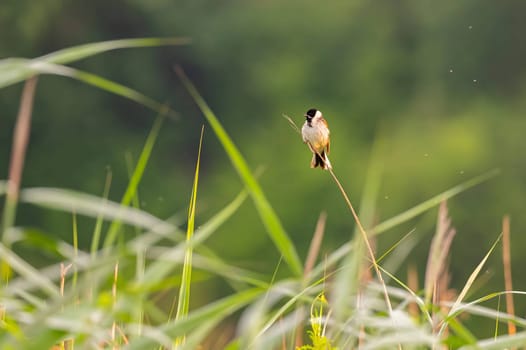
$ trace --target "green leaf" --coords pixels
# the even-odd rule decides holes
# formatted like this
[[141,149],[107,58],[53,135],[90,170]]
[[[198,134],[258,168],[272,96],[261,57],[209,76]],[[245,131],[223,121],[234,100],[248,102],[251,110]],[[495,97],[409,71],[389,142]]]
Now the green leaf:
[[[136,287],[142,290],[150,288],[150,286],[160,283],[177,265],[178,256],[182,256],[182,251],[188,247],[196,248],[202,243],[233,215],[245,200],[247,196],[245,192],[241,192],[235,199],[205,223],[199,227],[191,239],[174,247],[170,247],[165,253],[159,255],[152,264],[149,265],[145,271],[142,278],[137,283]],[[134,247],[141,247],[133,250],[145,250],[149,245],[148,238],[143,235],[133,241],[129,242],[129,246]],[[223,264],[219,266],[215,265],[216,269],[224,268]]]
[[500,173],[500,169],[495,169],[473,178],[451,188],[403,212],[373,227],[372,229],[368,230],[371,235],[376,235],[384,232],[398,225],[411,219],[433,207],[437,206],[441,202],[450,198],[495,176]]
[[[181,281],[181,285],[179,291],[179,295],[175,320],[178,320],[186,317],[189,310],[192,263],[192,255],[193,247],[189,244],[185,250],[185,256],[183,266],[183,271]],[[188,218],[186,241],[189,242],[192,238],[194,233],[196,205],[201,153],[204,130],[204,126],[202,126],[196,166],[189,207]],[[176,346],[184,344],[184,334],[182,337],[178,337],[175,341]]]
[[185,38],[136,38],[134,39],[125,39],[108,41],[86,44],[72,47],[60,50],[31,60],[23,58],[9,58],[0,60],[0,88],[5,87],[23,81],[38,72],[34,65],[43,64],[54,64],[59,65],[71,63],[81,59],[117,49],[166,46],[181,45],[190,42]]
[[25,278],[32,281],[40,287],[48,296],[55,297],[59,297],[59,291],[55,284],[48,278],[40,273],[39,271],[29,264],[23,259],[16,254],[10,249],[7,248],[4,244],[0,243],[0,261],[6,262],[12,269]]
[[268,233],[292,271],[297,276],[301,276],[302,272],[301,263],[295,248],[282,225],[280,220],[272,207],[268,201],[262,189],[252,173],[247,163],[213,112],[206,103],[195,87],[180,68],[177,71],[185,86],[208,121],[225,150],[238,174],[245,185],[257,209],[259,215]]
[[153,230],[160,233],[176,230],[176,228],[168,223],[144,211],[135,208],[125,207],[119,204],[97,196],[76,191],[56,188],[41,188],[29,188],[21,190],[20,201],[43,207],[87,216],[97,218],[101,215],[107,220],[112,220]]
[[[141,179],[146,167],[159,132],[164,118],[160,115],[156,120],[148,136],[138,161],[127,188],[125,193],[121,201],[121,205],[125,207],[129,206],[137,191]],[[118,234],[121,224],[121,220],[114,220],[109,229],[103,246],[107,248],[112,245]]]
[[182,45],[187,44],[191,41],[187,38],[182,37],[182,38],[173,37],[171,38],[141,38],[123,39],[106,41],[86,44],[60,50],[53,53],[42,56],[39,59],[47,62],[63,64],[68,63],[92,56],[112,50],[130,48],[140,48],[166,46]]
[[19,81],[19,76],[27,77],[38,74],[52,74],[72,78],[114,94],[128,99],[133,101],[157,112],[161,114],[165,114],[169,115],[173,118],[177,117],[176,112],[151,98],[133,89],[94,74],[66,66],[62,65],[34,60],[18,59],[10,72],[3,72],[0,65],[0,88],[10,84],[8,80],[12,77],[16,83]]
[[491,338],[479,341],[475,344],[461,347],[459,350],[497,350],[517,348],[522,348],[526,342],[526,332],[522,332],[512,335],[506,335],[494,338]]
[[155,334],[149,334],[146,329],[143,329],[143,336],[130,339],[129,345],[125,348],[128,350],[135,350],[150,349],[159,344],[157,340],[161,336],[165,336],[169,339],[173,339],[184,334],[199,332],[202,326],[208,328],[212,321],[218,323],[225,318],[246,305],[262,294],[265,291],[258,288],[253,288],[224,298],[218,301],[209,304],[189,314],[186,318],[172,321],[164,325],[154,329]]

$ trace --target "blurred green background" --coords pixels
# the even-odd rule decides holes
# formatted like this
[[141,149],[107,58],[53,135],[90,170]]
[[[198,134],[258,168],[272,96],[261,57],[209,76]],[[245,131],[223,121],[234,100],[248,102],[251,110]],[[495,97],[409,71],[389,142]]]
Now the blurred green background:
[[[300,125],[306,110],[313,107],[322,110],[332,129],[331,162],[356,207],[359,203],[366,180],[366,172],[375,140],[380,138],[384,146],[380,153],[383,164],[382,183],[377,201],[377,221],[384,220],[465,180],[498,167],[501,175],[452,199],[449,203],[453,225],[458,229],[451,254],[452,287],[460,288],[499,234],[503,214],[511,214],[514,289],[526,290],[526,280],[520,275],[526,246],[524,204],[526,194],[525,132],[526,128],[526,20],[526,2],[478,0],[440,2],[423,0],[330,2],[310,1],[157,1],[119,0],[113,1],[5,0],[0,3],[0,58],[38,56],[69,46],[117,38],[185,36],[193,40],[188,46],[114,51],[78,62],[73,66],[122,83],[162,102],[167,101],[181,115],[178,121],[165,122],[139,191],[142,208],[162,218],[187,211],[201,125],[206,123],[173,71],[173,65],[180,64],[198,87],[254,170],[262,167],[261,184],[304,259],[319,213],[325,209],[329,216],[323,250],[327,253],[348,240],[353,231],[353,220],[328,173],[308,168],[311,154],[281,114],[289,115]],[[156,114],[136,104],[65,77],[44,76],[38,82],[32,129],[22,186],[53,186],[102,195],[107,169],[114,175],[109,198],[119,201],[127,184],[126,153],[136,160]],[[234,264],[271,273],[280,259],[249,200],[238,213],[210,239],[210,246]],[[199,190],[197,222],[207,220],[239,192],[242,184],[211,130],[206,128]],[[378,249],[381,253],[413,228],[421,241],[408,258],[422,273],[437,214],[436,209],[381,236]],[[22,84],[0,90],[0,178],[6,178],[13,130]],[[34,227],[71,241],[71,216],[22,205],[17,220],[18,225]],[[500,249],[489,260],[481,293],[503,289]],[[80,243],[88,248],[94,222],[81,219]],[[524,316],[526,304],[519,300],[518,315]],[[396,274],[405,281],[403,269]]]

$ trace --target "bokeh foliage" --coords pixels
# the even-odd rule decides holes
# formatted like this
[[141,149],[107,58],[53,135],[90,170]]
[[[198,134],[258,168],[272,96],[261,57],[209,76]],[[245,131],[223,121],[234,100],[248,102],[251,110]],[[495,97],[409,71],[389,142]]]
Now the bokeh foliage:
[[[355,202],[360,198],[373,142],[379,138],[384,145],[382,183],[377,205],[377,220],[391,216],[451,186],[493,168],[501,168],[501,176],[450,201],[450,212],[458,234],[452,246],[453,286],[464,281],[500,231],[501,215],[509,213],[512,219],[512,263],[519,268],[526,239],[518,234],[526,229],[523,211],[526,194],[526,172],[524,134],[526,127],[526,46],[523,41],[525,2],[467,0],[462,2],[404,1],[363,1],[324,3],[313,1],[140,1],[132,0],[79,2],[10,0],[0,2],[0,57],[35,57],[67,46],[108,39],[143,36],[187,36],[193,43],[185,47],[113,52],[76,63],[75,67],[112,79],[168,103],[179,113],[179,120],[165,123],[139,190],[142,208],[164,218],[186,208],[195,160],[195,148],[201,124],[206,123],[174,73],[173,64],[181,64],[198,87],[253,169],[261,167],[260,183],[303,257],[320,210],[328,210],[327,234],[323,249],[332,250],[350,237],[354,226],[326,173],[309,170],[309,152],[282,116],[284,112],[301,124],[304,111],[313,106],[323,111],[332,129],[332,164]],[[136,104],[62,77],[44,77],[39,81],[23,186],[54,186],[101,194],[108,167],[114,175],[109,197],[119,201],[127,184],[126,153],[137,159],[144,138],[153,123],[152,113]],[[224,257],[265,272],[272,272],[279,258],[259,221],[255,208],[247,203],[211,240]],[[205,132],[201,165],[197,225],[229,202],[242,185],[217,140]],[[17,111],[21,85],[0,90],[0,167],[6,176],[14,119]],[[70,216],[22,206],[16,223],[37,228],[71,240]],[[378,249],[389,245],[413,228],[427,248],[435,215],[426,215],[385,235]],[[498,254],[490,259],[486,290],[503,289]],[[91,228],[80,219],[80,244],[89,245]],[[426,251],[416,249],[410,258],[422,262]],[[516,289],[526,289],[526,281],[516,279]],[[517,314],[525,313],[523,303]]]

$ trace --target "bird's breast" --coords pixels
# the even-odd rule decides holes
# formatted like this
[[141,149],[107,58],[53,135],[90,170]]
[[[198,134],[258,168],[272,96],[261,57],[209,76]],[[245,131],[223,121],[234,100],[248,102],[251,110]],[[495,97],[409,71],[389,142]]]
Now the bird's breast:
[[304,142],[309,142],[312,147],[321,152],[326,146],[328,142],[329,134],[328,129],[324,127],[316,126],[310,126],[306,123],[302,128],[302,134]]

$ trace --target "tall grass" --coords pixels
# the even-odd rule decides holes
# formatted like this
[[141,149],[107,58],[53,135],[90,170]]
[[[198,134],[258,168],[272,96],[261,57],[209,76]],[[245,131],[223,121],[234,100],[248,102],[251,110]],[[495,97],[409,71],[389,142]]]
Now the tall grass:
[[[107,199],[112,175],[106,177],[104,192],[100,196],[57,188],[20,188],[18,200],[44,211],[57,210],[68,213],[73,217],[73,244],[17,225],[14,212],[3,213],[3,240],[0,244],[0,258],[11,273],[9,282],[3,281],[0,287],[0,349],[49,349],[53,348],[104,349],[274,349],[387,349],[399,347],[406,349],[498,349],[522,346],[526,338],[526,319],[487,306],[487,302],[505,296],[526,294],[512,289],[508,282],[505,290],[469,300],[468,293],[499,242],[498,238],[489,248],[457,295],[450,290],[447,262],[454,237],[454,229],[444,201],[495,176],[495,170],[459,184],[376,225],[373,221],[376,197],[381,179],[383,141],[380,136],[369,166],[366,186],[359,211],[349,216],[349,227],[355,220],[359,231],[339,248],[320,258],[319,253],[325,231],[326,215],[320,215],[308,256],[302,264],[295,246],[238,147],[187,76],[179,69],[180,77],[229,157],[243,184],[238,195],[208,220],[195,225],[200,162],[201,145],[206,146],[201,135],[193,184],[188,184],[190,196],[186,234],[175,220],[160,218],[133,204],[149,159],[155,156],[154,146],[167,111],[161,104],[150,105],[158,114],[136,164],[130,167],[130,181],[119,203]],[[285,275],[266,276],[230,263],[207,245],[207,240],[245,204],[247,197],[256,205],[263,226],[290,271]],[[417,281],[404,282],[399,264],[412,252],[415,242],[410,232],[383,254],[375,252],[375,242],[381,234],[439,205],[436,231],[430,250],[424,286],[419,286]],[[59,65],[117,48],[180,44],[179,40],[139,39],[94,44],[64,50],[33,60],[0,61],[0,87],[24,80],[39,71],[40,63]],[[192,283],[194,271],[222,279],[232,287],[228,295],[193,309],[190,302],[196,287]],[[478,339],[462,315],[472,315],[515,326],[515,334],[489,334]],[[51,265],[37,268],[14,251],[17,246],[36,246],[55,258]],[[90,217],[94,226],[91,248],[86,252],[77,245],[77,216]],[[162,292],[175,298],[176,314],[156,299]],[[138,235],[117,240],[125,226],[134,227]],[[0,182],[0,195],[9,198],[10,180]],[[383,281],[369,273],[372,267]],[[140,103],[133,95],[119,94]],[[7,72],[7,67],[19,69],[17,73]]]

